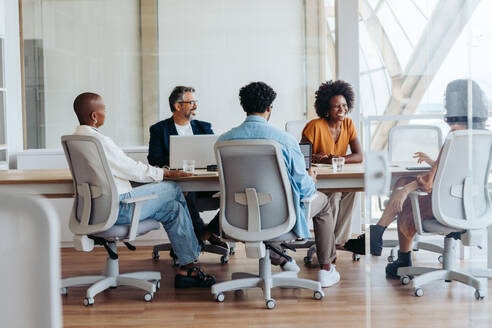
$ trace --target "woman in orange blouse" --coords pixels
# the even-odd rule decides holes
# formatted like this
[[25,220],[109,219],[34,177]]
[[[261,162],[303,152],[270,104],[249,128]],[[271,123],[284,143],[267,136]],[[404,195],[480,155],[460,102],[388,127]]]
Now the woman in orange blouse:
[[[394,278],[399,278],[397,274],[398,267],[412,266],[411,249],[416,230],[414,222],[411,203],[408,197],[409,193],[418,189],[430,194],[419,197],[419,201],[422,220],[432,219],[432,191],[434,179],[438,166],[441,154],[436,161],[432,161],[426,154],[418,152],[414,156],[420,162],[424,161],[432,166],[431,171],[415,178],[406,177],[397,181],[387,206],[381,218],[376,225],[370,226],[370,235],[371,255],[381,256],[383,242],[382,236],[387,226],[397,217],[399,246],[398,259],[386,266],[386,276]],[[472,114],[473,129],[483,129],[488,116],[483,94],[477,83],[470,80],[454,80],[447,85],[445,96],[445,103],[446,111],[445,120],[450,126],[451,132],[468,128],[468,119],[467,115],[468,103],[468,85],[471,84],[472,105],[473,103]],[[350,240],[346,243],[345,247],[357,253],[365,253],[365,238],[362,234],[359,238]]]
[[[319,118],[308,122],[303,131],[302,136],[302,142],[310,142],[313,146],[313,162],[318,163],[331,163],[333,157],[345,157],[345,163],[358,163],[362,162],[362,150],[353,121],[346,115],[353,109],[354,101],[354,93],[350,84],[340,80],[336,81],[331,81],[321,84],[315,95],[315,106],[316,112]],[[338,192],[336,193],[327,193],[333,208],[333,215],[336,220],[335,231],[336,245],[344,245],[350,236],[350,231],[352,212],[355,196],[355,192]],[[347,151],[350,144],[351,154],[347,155]]]
[[[350,118],[346,116],[352,109],[354,104],[354,93],[350,84],[340,80],[336,81],[329,81],[322,84],[316,92],[315,105],[316,112],[319,118],[308,122],[303,131],[302,136],[302,142],[310,142],[313,146],[313,162],[318,163],[331,163],[331,159],[335,157],[345,157],[345,163],[358,163],[362,162],[362,151],[353,122]],[[347,155],[347,149],[350,144],[351,154]]]

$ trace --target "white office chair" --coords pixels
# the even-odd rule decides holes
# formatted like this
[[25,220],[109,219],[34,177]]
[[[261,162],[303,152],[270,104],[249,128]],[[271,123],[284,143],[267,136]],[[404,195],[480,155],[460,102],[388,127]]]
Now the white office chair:
[[290,121],[285,124],[285,131],[294,137],[297,141],[299,143],[302,137],[302,132],[304,128],[308,121],[309,120],[297,120],[293,121]]
[[144,202],[156,197],[152,195],[126,199],[122,202],[135,205],[130,225],[115,225],[118,216],[119,206],[119,197],[114,180],[101,143],[96,138],[88,136],[69,135],[62,137],[62,144],[73,179],[75,195],[69,226],[74,235],[74,245],[77,250],[89,252],[94,248],[94,244],[103,245],[108,253],[107,265],[103,275],[85,276],[62,279],[61,294],[68,294],[68,287],[93,284],[87,289],[84,305],[88,306],[93,304],[95,295],[109,288],[123,285],[136,287],[145,291],[144,300],[151,301],[160,284],[161,276],[160,272],[139,272],[120,274],[116,244],[117,241],[123,241],[129,249],[134,250],[133,246],[128,243],[138,236],[160,228],[160,222],[150,219],[139,222],[141,208]]
[[222,302],[225,298],[223,292],[257,287],[263,289],[267,309],[275,308],[275,300],[271,298],[271,287],[292,287],[305,288],[313,290],[315,299],[321,299],[324,295],[319,282],[297,278],[297,272],[283,272],[272,275],[271,271],[270,248],[266,242],[277,242],[291,240],[297,238],[291,231],[296,221],[296,214],[290,182],[287,173],[280,145],[274,141],[268,140],[239,140],[220,142],[215,145],[215,151],[219,170],[220,190],[220,215],[221,230],[228,238],[246,243],[246,257],[259,258],[259,275],[244,273],[233,273],[232,280],[212,285],[212,293],[217,301]]
[[492,223],[492,204],[488,189],[488,179],[491,163],[492,135],[489,131],[468,130],[452,132],[445,143],[435,178],[432,193],[432,211],[435,219],[421,221],[418,197],[427,193],[417,191],[410,194],[415,225],[418,233],[422,235],[435,234],[446,235],[444,239],[444,248],[442,269],[422,267],[404,267],[397,270],[403,284],[408,284],[413,276],[420,275],[413,280],[414,295],[419,296],[423,295],[422,285],[435,280],[455,280],[471,286],[475,288],[475,298],[484,299],[488,286],[479,277],[492,277],[492,270],[460,270],[455,267],[456,238],[461,235],[462,243],[469,246],[479,246],[485,229]]
[[2,264],[0,271],[1,290],[4,296],[0,300],[0,321],[2,327],[50,327],[57,328],[62,327],[62,312],[59,294],[60,284],[60,257],[59,248],[60,236],[59,221],[55,210],[46,202],[23,195],[14,195],[2,193],[0,197],[0,257]]
[[[388,145],[388,159],[390,163],[406,165],[415,161],[413,154],[417,152],[424,152],[432,158],[437,159],[439,153],[443,143],[442,133],[440,127],[429,125],[404,125],[400,126],[394,126],[390,131]],[[416,235],[412,246],[413,250],[417,251],[421,249],[441,254],[438,257],[439,262],[442,263],[442,253],[444,250],[443,245],[423,241],[420,235]],[[384,240],[383,247],[391,247],[390,255],[388,257],[388,262],[394,261],[399,248],[398,240]],[[384,210],[383,202],[380,196],[379,201],[380,210]],[[391,179],[391,185],[393,186],[397,179]],[[408,176],[416,176],[412,174]]]

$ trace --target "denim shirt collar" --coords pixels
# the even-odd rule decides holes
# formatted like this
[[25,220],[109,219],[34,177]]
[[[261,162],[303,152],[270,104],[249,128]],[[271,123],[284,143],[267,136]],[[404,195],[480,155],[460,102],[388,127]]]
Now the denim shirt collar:
[[245,122],[255,122],[268,124],[266,119],[260,116],[256,115],[250,115],[246,118]]

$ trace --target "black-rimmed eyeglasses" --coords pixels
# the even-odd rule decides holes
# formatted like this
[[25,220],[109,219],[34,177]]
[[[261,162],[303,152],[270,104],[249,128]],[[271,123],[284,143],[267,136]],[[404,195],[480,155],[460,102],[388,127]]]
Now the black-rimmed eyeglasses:
[[190,104],[192,106],[198,105],[198,100],[193,100],[191,101],[179,101],[178,103],[182,104],[183,103]]

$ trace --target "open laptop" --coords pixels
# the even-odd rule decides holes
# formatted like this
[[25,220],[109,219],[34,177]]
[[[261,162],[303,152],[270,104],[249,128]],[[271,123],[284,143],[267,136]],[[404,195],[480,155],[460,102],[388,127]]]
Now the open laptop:
[[300,142],[299,145],[301,152],[303,154],[305,161],[307,171],[311,166],[312,158],[312,144],[308,142]]
[[214,151],[214,145],[218,139],[218,135],[195,135],[191,136],[170,136],[170,169],[182,169],[183,165],[183,160],[195,160],[195,169],[205,169],[209,165],[214,165],[216,162]]

